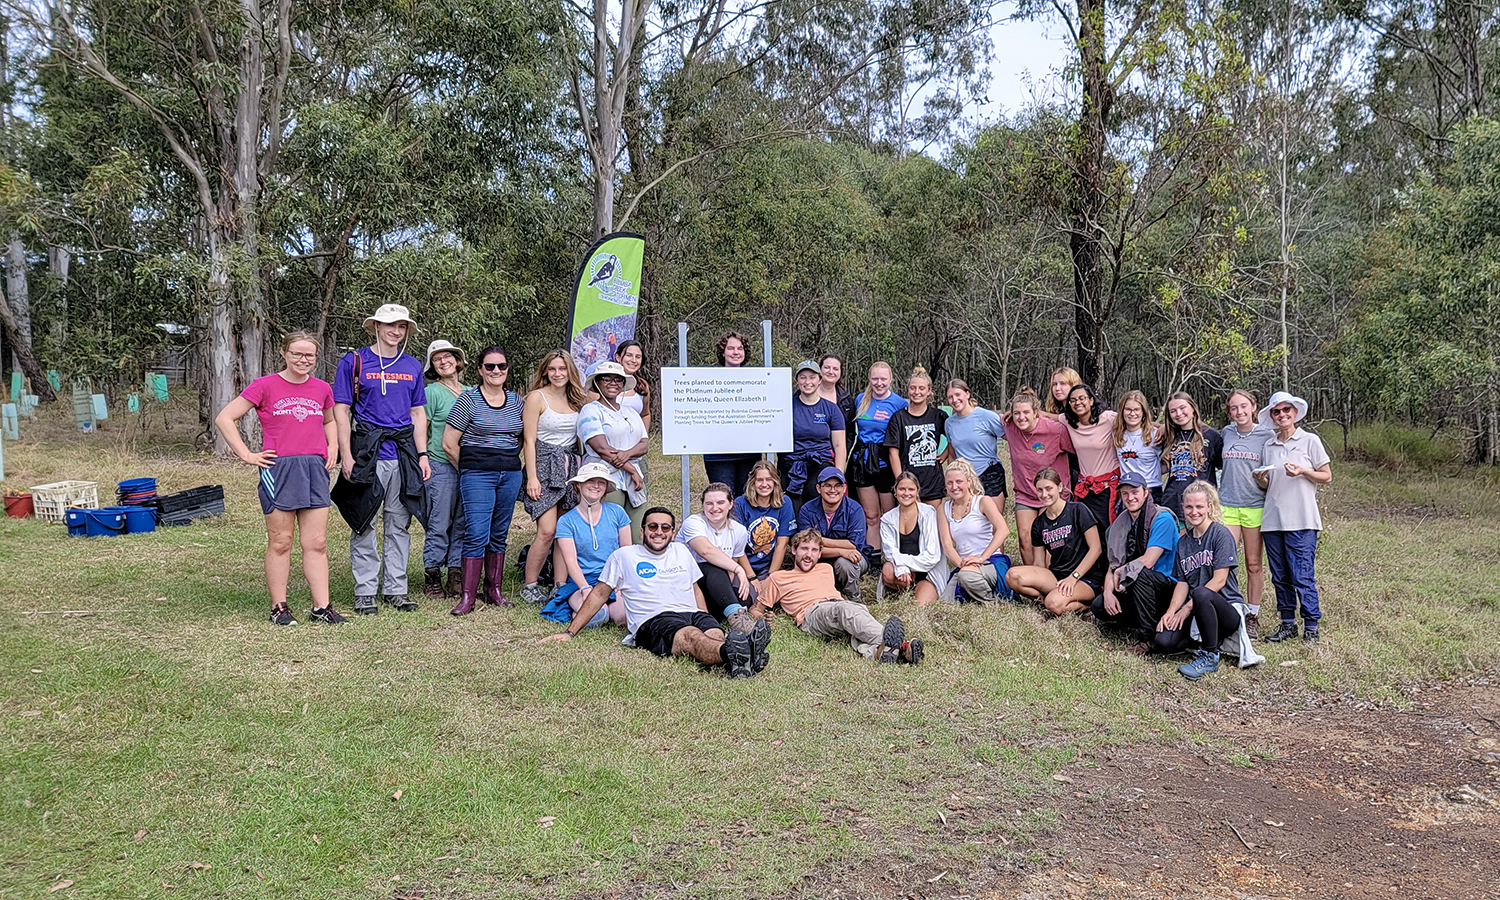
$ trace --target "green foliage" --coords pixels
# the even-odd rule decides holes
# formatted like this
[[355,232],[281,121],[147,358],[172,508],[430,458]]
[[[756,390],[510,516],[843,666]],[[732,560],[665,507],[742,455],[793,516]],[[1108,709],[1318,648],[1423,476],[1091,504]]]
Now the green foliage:
[[1451,468],[1463,458],[1465,449],[1464,442],[1449,434],[1436,434],[1422,430],[1384,422],[1378,422],[1357,426],[1349,431],[1349,457],[1393,471],[1431,471]]

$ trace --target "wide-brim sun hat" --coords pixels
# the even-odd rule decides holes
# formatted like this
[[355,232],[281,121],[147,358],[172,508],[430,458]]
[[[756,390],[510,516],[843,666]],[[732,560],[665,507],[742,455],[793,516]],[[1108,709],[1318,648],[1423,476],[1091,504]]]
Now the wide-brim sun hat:
[[431,342],[426,349],[423,371],[428,375],[436,376],[432,366],[432,359],[435,354],[441,352],[448,352],[453,354],[461,367],[466,366],[466,358],[464,352],[459,348],[444,339],[438,339]]
[[1270,398],[1266,406],[1260,410],[1258,418],[1260,424],[1275,428],[1270,416],[1270,410],[1284,403],[1291,403],[1295,409],[1294,423],[1302,421],[1306,416],[1308,409],[1307,401],[1286,391],[1276,391]]
[[366,331],[373,333],[375,324],[394,324],[400,322],[408,323],[408,336],[415,333],[417,326],[409,311],[405,306],[398,304],[386,304],[381,306],[371,315],[364,320],[363,325]]
[[602,463],[586,463],[580,467],[577,473],[567,481],[573,484],[580,484],[595,479],[602,479],[613,483],[615,479],[610,469]]
[[636,382],[635,377],[627,374],[619,363],[612,361],[600,362],[588,377],[584,385],[585,391],[598,393],[595,387],[598,378],[603,375],[615,375],[624,379],[623,391],[630,391],[634,389]]

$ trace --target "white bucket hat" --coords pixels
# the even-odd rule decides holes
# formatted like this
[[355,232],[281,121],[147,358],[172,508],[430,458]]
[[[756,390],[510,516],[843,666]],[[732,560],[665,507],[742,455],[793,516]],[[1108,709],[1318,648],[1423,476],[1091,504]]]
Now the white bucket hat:
[[384,324],[393,324],[399,322],[404,322],[408,324],[408,337],[416,332],[417,324],[411,317],[408,309],[404,306],[397,304],[386,304],[381,306],[371,315],[364,320],[363,327],[373,334],[375,323]]
[[601,463],[586,463],[580,467],[577,473],[567,481],[573,484],[580,484],[596,478],[606,480],[613,485],[616,481],[615,476],[609,468]]
[[615,375],[623,378],[625,383],[623,390],[630,391],[634,389],[636,382],[635,377],[627,374],[619,363],[612,361],[606,361],[598,364],[594,371],[589,375],[584,385],[585,392],[596,392],[595,384],[600,375]]
[[448,352],[454,355],[461,367],[466,365],[465,353],[459,348],[444,339],[438,339],[431,342],[427,347],[423,369],[424,373],[428,375],[434,375],[435,373],[432,367],[432,357],[439,352]]
[[1306,416],[1308,409],[1307,401],[1286,391],[1276,391],[1270,398],[1267,404],[1259,413],[1258,419],[1260,424],[1275,428],[1270,416],[1270,410],[1284,403],[1291,403],[1295,409],[1294,423],[1302,421]]

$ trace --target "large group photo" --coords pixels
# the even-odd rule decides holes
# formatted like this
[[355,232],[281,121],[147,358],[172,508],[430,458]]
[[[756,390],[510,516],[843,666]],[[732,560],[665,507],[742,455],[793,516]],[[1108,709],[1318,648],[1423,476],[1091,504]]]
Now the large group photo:
[[1497,898],[1491,862],[1500,839],[1500,319],[1490,281],[1500,133],[1480,99],[1433,99],[1487,80],[1500,7],[1467,18],[1430,3],[1363,10],[885,2],[535,5],[456,0],[324,9],[295,0],[228,5],[0,2],[6,40],[1,207],[10,230],[3,287],[0,567],[0,897],[759,898]]

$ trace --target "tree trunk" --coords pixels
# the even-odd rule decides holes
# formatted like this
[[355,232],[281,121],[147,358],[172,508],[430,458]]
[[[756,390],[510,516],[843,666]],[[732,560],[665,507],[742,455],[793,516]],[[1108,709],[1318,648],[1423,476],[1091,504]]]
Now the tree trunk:
[[48,267],[49,275],[60,283],[61,287],[57,295],[58,313],[53,321],[52,332],[55,341],[59,344],[66,339],[68,304],[66,287],[70,265],[70,253],[66,247],[50,246],[48,250]]
[[214,450],[222,455],[230,452],[229,445],[212,425],[212,418],[236,397],[237,380],[235,327],[236,317],[236,292],[230,281],[230,245],[212,230],[208,238],[210,267],[208,289],[210,307],[208,312],[207,379],[209,418],[207,425]]
[[40,401],[49,402],[55,400],[55,394],[46,378],[46,374],[32,353],[29,335],[22,331],[18,317],[13,314],[10,304],[5,297],[0,297],[0,314],[6,334],[12,345],[17,367],[21,371],[30,379],[32,389]]
[[1083,89],[1073,170],[1074,194],[1069,244],[1073,267],[1075,298],[1075,318],[1074,327],[1080,374],[1085,383],[1100,387],[1104,372],[1104,264],[1101,242],[1101,219],[1106,200],[1104,181],[1107,119],[1114,92],[1106,77],[1104,18],[1106,0],[1078,0],[1078,51],[1083,79]]
[[[18,232],[12,231],[6,255],[6,291],[11,312],[15,320],[17,333],[23,338],[29,354],[32,343],[28,276],[25,249]],[[19,352],[13,352],[13,365],[17,368],[22,368]]]

